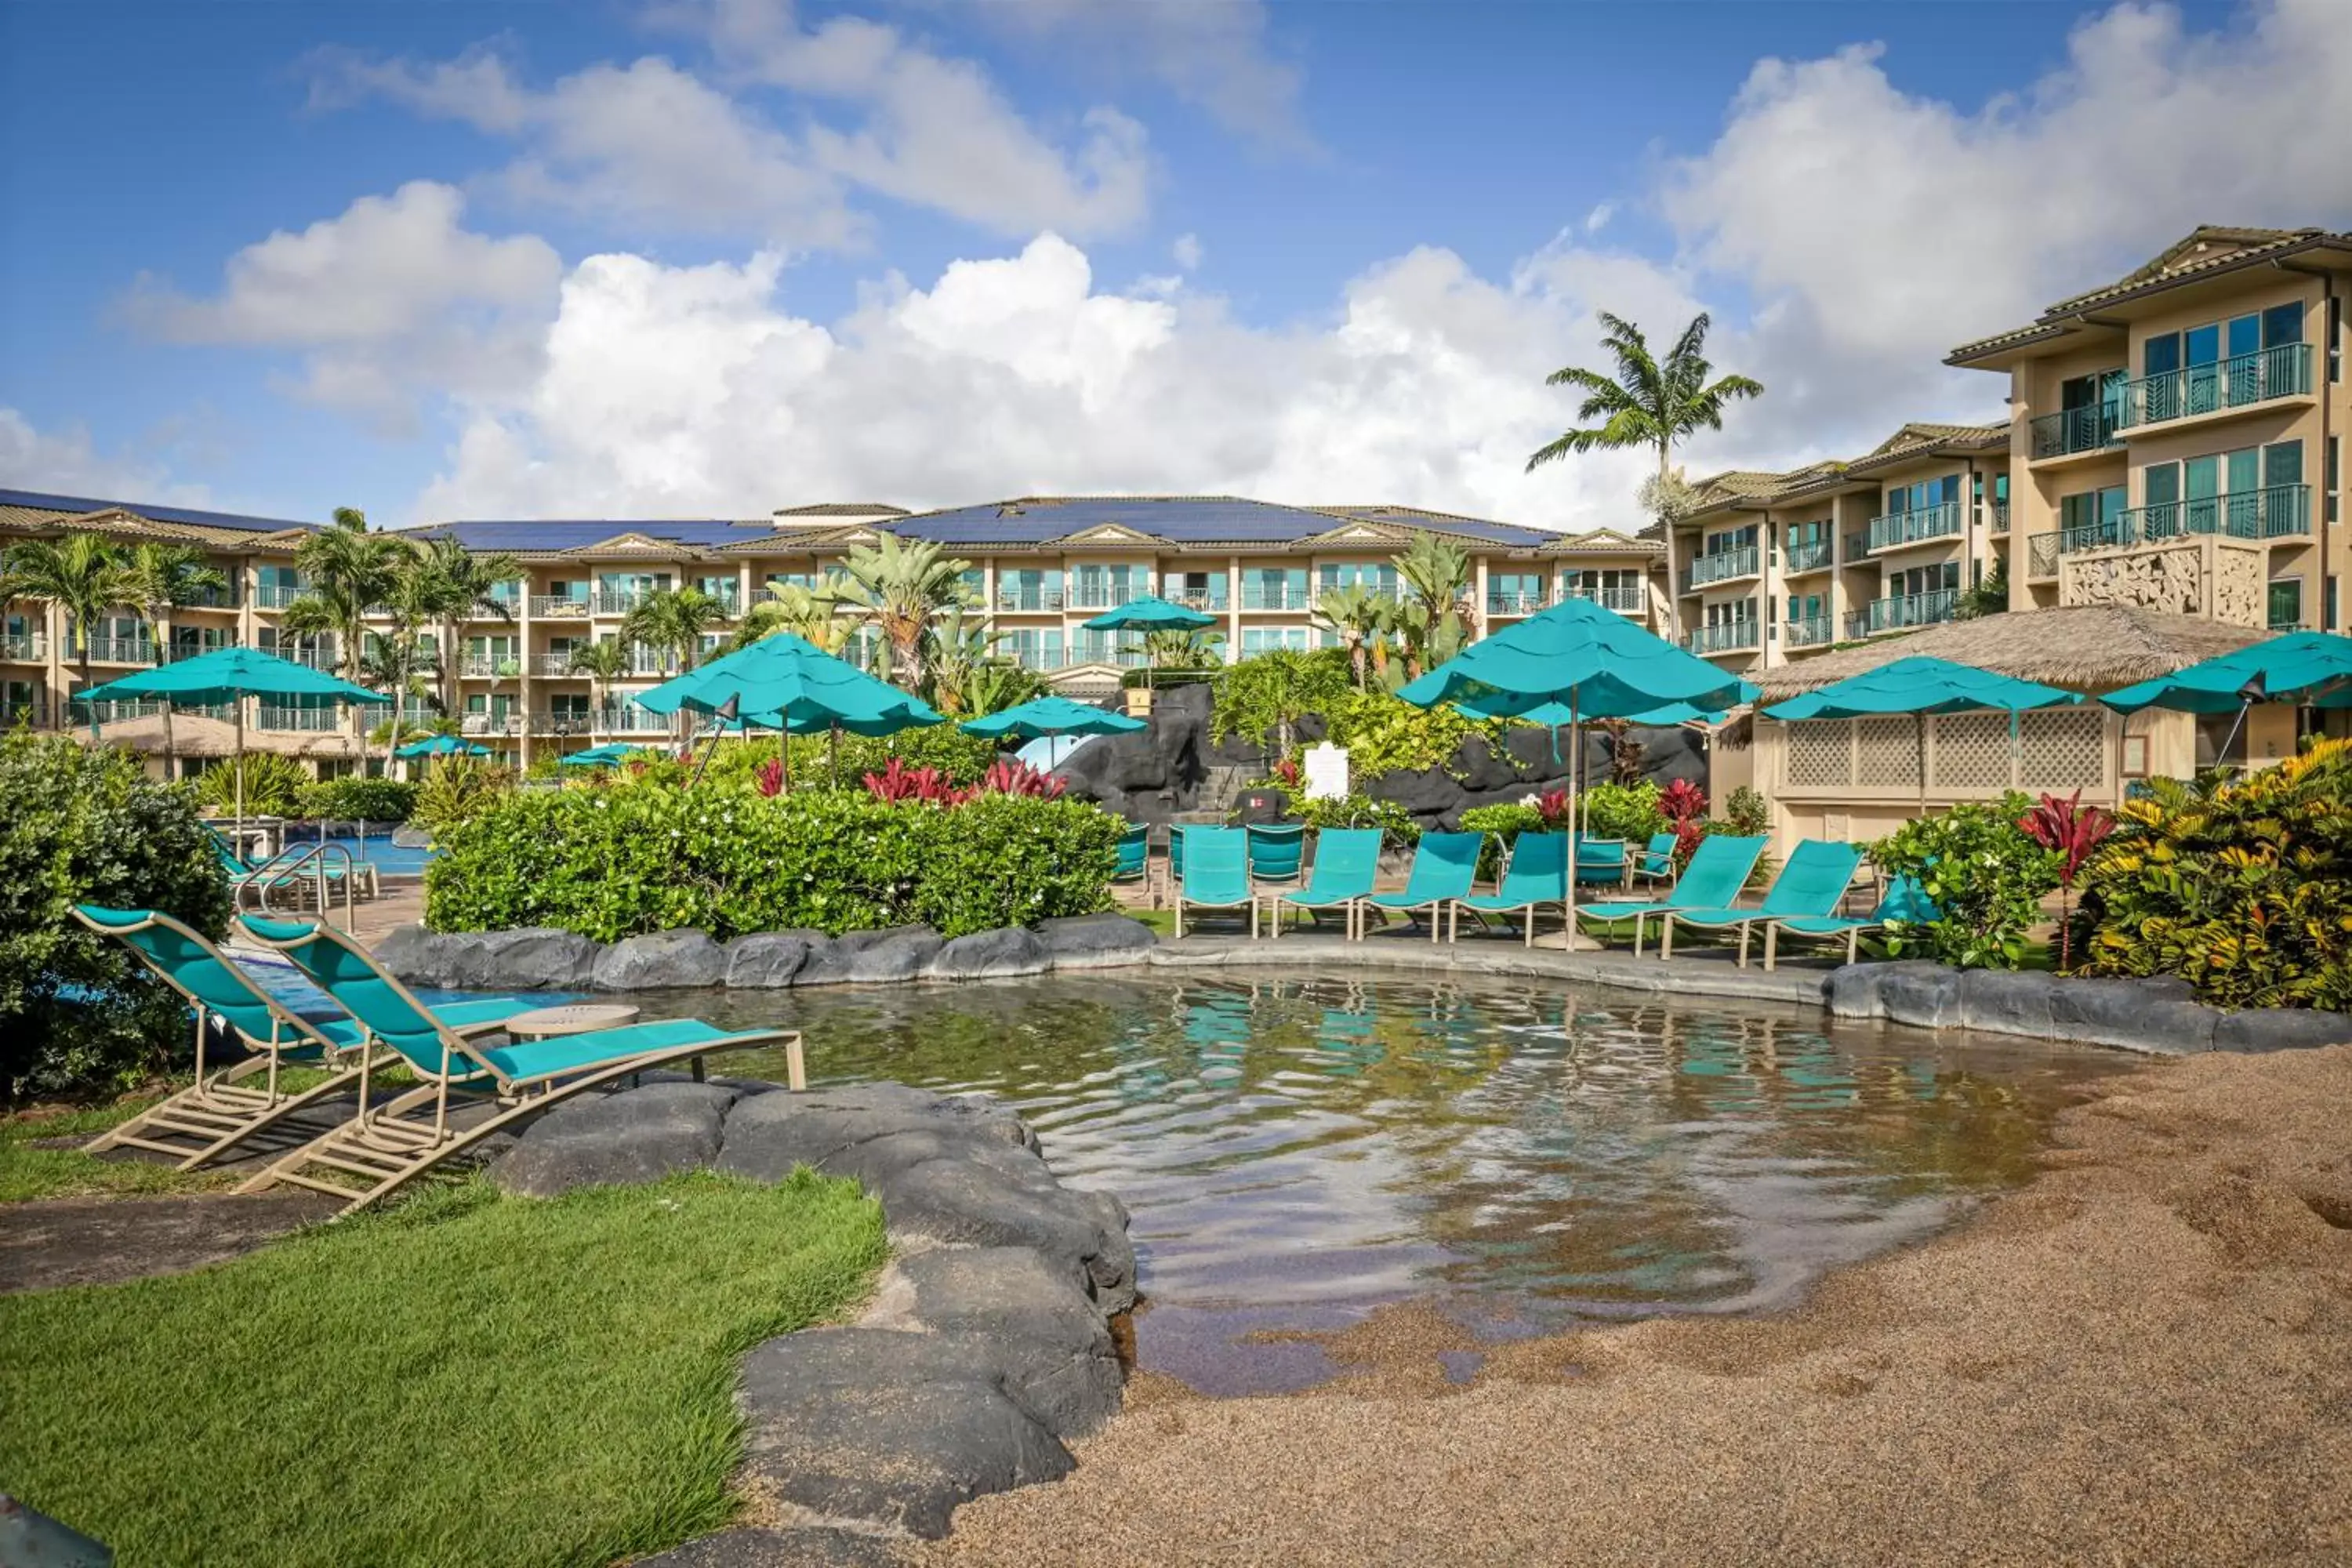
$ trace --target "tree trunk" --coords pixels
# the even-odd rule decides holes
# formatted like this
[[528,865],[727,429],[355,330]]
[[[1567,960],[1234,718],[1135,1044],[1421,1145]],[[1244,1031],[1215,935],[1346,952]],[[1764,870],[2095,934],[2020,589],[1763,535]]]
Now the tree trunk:
[[[163,771],[165,784],[174,783],[176,776],[176,752],[174,728],[173,705],[167,696],[163,701]],[[154,627],[159,650],[168,651],[171,631],[168,622],[162,616],[151,616],[151,624]]]
[[[1666,632],[1668,639],[1679,645],[1682,639],[1679,610],[1680,592],[1677,566],[1675,521],[1662,510],[1659,520],[1663,542],[1665,575]],[[1662,442],[1659,452],[1660,500],[1664,500],[1664,485],[1670,474],[1671,447]]]

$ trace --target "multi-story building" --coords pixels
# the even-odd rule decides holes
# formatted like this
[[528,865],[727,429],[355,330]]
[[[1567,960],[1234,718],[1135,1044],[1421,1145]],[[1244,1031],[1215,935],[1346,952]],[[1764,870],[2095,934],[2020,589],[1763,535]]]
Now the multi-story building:
[[[1394,559],[1422,532],[1454,540],[1470,554],[1469,617],[1478,637],[1572,595],[1655,626],[1664,607],[1653,578],[1659,544],[1609,531],[1570,535],[1400,506],[1290,507],[1233,498],[1034,497],[916,514],[876,503],[793,507],[754,521],[467,521],[431,525],[477,551],[513,552],[527,574],[503,599],[504,615],[479,614],[437,658],[455,660],[461,729],[517,761],[597,740],[670,734],[673,723],[632,699],[675,670],[662,653],[634,648],[625,675],[605,683],[574,671],[572,655],[583,643],[618,637],[625,616],[654,590],[695,585],[713,595],[727,615],[706,637],[714,647],[749,607],[782,584],[822,585],[849,552],[888,535],[937,542],[961,560],[982,622],[1001,636],[998,651],[1074,694],[1108,693],[1142,657],[1136,638],[1087,632],[1084,621],[1140,594],[1156,593],[1217,616],[1224,658],[1335,641],[1312,613],[1323,593],[1351,584],[1402,593]],[[178,650],[238,641],[331,664],[334,648],[280,637],[277,613],[305,587],[292,563],[303,524],[0,491],[0,540],[84,529],[125,539],[168,538],[204,548],[232,580],[227,604],[172,616],[170,648],[156,647],[127,609],[93,640],[92,681],[102,681]],[[9,637],[0,647],[0,695],[10,713],[56,721],[80,683],[71,629],[51,605],[7,605]],[[330,714],[268,710],[252,716],[257,742],[345,766],[352,748]]]

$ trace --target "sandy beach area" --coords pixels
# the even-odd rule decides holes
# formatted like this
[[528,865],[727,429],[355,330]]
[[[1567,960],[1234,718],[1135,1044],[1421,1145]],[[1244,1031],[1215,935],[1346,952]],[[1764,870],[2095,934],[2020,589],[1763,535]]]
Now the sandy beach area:
[[1306,1395],[1215,1401],[1143,1377],[1112,1427],[1083,1447],[1074,1478],[971,1504],[924,1561],[935,1563],[2311,1563],[2352,1562],[2352,1047],[2160,1062],[2107,1083],[2060,1119],[2043,1174],[1933,1243],[1834,1275],[1801,1310],[1763,1321],[1660,1321],[1523,1343],[1496,1352],[1470,1384],[1448,1385],[1434,1353],[1467,1341],[1426,1312],[1386,1313],[1331,1342],[1356,1375]]

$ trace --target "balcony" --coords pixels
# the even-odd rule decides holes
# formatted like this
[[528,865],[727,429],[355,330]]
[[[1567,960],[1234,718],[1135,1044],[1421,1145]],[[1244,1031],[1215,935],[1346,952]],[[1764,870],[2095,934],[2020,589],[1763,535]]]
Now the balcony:
[[308,584],[296,584],[263,583],[257,585],[254,595],[254,604],[260,608],[282,609],[309,591]]
[[1091,634],[1076,638],[1070,649],[1069,661],[1072,665],[1106,664],[1128,668],[1141,668],[1147,661],[1147,657],[1140,646],[1127,646],[1113,641],[1108,634]]
[[1563,591],[1562,599],[1575,598],[1596,604],[1602,608],[1627,614],[1641,614],[1646,609],[1646,589],[1639,584],[1628,586],[1569,587]]
[[14,700],[0,700],[0,728],[12,728],[20,723],[36,727],[47,723],[47,704],[42,697]]
[[1758,575],[1759,569],[1759,552],[1756,546],[1751,545],[1699,555],[1694,560],[1684,574],[1684,593],[1688,594],[1708,585]]
[[2295,483],[2217,497],[2159,503],[2126,510],[2104,521],[2063,531],[2059,537],[2059,551],[2066,553],[2162,542],[2190,535],[2219,535],[2250,541],[2308,537],[2311,529],[2309,486]]
[[1866,536],[1867,549],[1874,553],[1958,536],[1961,533],[1961,510],[1958,501],[1948,501],[1927,508],[1874,517],[1868,522]]
[[2191,366],[2126,383],[2116,421],[2118,427],[2130,428],[2262,404],[2290,396],[2307,395],[2313,391],[2312,351],[2309,344],[2294,343],[2241,355],[2214,363]]
[[467,712],[460,720],[460,733],[470,737],[518,735],[523,732],[525,719],[520,713],[511,713],[502,716],[481,712]]
[[1000,588],[995,597],[994,607],[998,613],[1059,613],[1066,607],[1066,596],[1061,589],[1024,588],[1008,590]]
[[1864,637],[1938,624],[1951,620],[1956,612],[1960,590],[1952,588],[1904,596],[1891,596],[1872,601],[1864,610],[1848,616],[1847,636]]
[[583,596],[537,595],[529,598],[529,614],[532,619],[568,619],[585,618],[590,613],[590,600]]
[[152,665],[156,660],[156,644],[143,638],[92,637],[88,640],[88,657],[93,662],[121,664]]
[[1489,589],[1486,599],[1486,613],[1490,616],[1525,616],[1540,610],[1546,606],[1546,595],[1540,591],[1499,591]]
[[305,647],[281,643],[274,647],[265,646],[262,650],[277,658],[309,668],[334,672],[338,668],[337,655],[332,647]]
[[1826,569],[1832,564],[1832,545],[1828,539],[1790,544],[1785,548],[1786,565],[1785,575],[1796,575]]
[[2119,410],[2115,401],[2110,400],[2037,416],[2029,423],[2029,460],[2040,460],[2103,450],[2118,446]]
[[1696,628],[1685,635],[1685,645],[1690,652],[1703,656],[1755,649],[1760,646],[1761,622],[1751,618],[1727,621]]
[[1081,577],[1068,592],[1068,607],[1075,611],[1103,611],[1117,607],[1151,592],[1148,579],[1123,584],[1116,580],[1106,583],[1093,583]]
[[1222,585],[1213,588],[1171,588],[1160,595],[1171,602],[1196,610],[1224,615],[1228,605],[1227,590]]
[[530,732],[535,735],[583,736],[596,732],[596,717],[585,710],[535,710],[530,717]]
[[2060,536],[2053,531],[2032,535],[2029,538],[2027,575],[2031,579],[2046,579],[2057,576]]
[[467,655],[461,661],[460,675],[467,679],[512,679],[520,677],[523,670],[522,661],[514,658],[488,658]]
[[1305,584],[1254,582],[1244,577],[1241,607],[1245,611],[1303,612],[1309,608],[1311,596]]
[[1995,500],[1990,507],[1990,531],[1995,535],[2007,535],[2011,527],[2010,503],[2006,500]]
[[23,634],[0,637],[0,661],[25,662],[47,662],[47,638],[39,634]]
[[601,710],[593,718],[594,732],[613,734],[667,734],[675,732],[677,721],[674,715],[657,714],[633,705]]
[[307,708],[265,705],[257,710],[257,729],[282,732],[329,733],[343,730],[347,722],[342,713],[335,707]]
[[177,607],[198,609],[236,609],[243,601],[236,583],[233,578],[227,585],[221,587],[206,586],[197,590],[180,602]]
[[1790,649],[1821,646],[1832,640],[1834,626],[1832,616],[1825,616],[1790,619],[1784,624],[1782,635],[1783,647]]
[[601,616],[625,616],[644,603],[657,589],[620,589],[600,588],[593,591],[590,602],[593,614]]
[[530,673],[536,678],[567,678],[574,676],[576,672],[572,668],[572,652],[566,652],[533,655],[530,661]]

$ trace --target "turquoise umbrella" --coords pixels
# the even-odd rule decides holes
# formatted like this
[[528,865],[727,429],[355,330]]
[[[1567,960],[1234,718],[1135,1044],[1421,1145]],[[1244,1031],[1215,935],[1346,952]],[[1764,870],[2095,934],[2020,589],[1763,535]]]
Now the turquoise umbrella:
[[[1476,717],[1516,717],[1565,708],[1571,741],[1580,721],[1600,718],[1635,719],[1677,703],[1706,711],[1721,711],[1757,699],[1758,688],[1643,628],[1624,616],[1587,600],[1571,597],[1482,640],[1398,690],[1400,698],[1427,709],[1446,701]],[[1575,945],[1575,877],[1569,878],[1568,942]]]
[[2005,710],[2011,714],[2013,744],[2018,713],[2027,710],[2083,703],[2082,694],[1933,657],[1907,657],[1762,709],[1764,716],[1784,721],[1908,714],[1915,716],[1918,732],[1918,768],[1921,808],[1924,814],[1927,795],[1926,715],[1979,710]]
[[[1082,624],[1085,629],[1102,631],[1132,631],[1142,632],[1204,630],[1217,626],[1219,616],[1176,604],[1156,595],[1146,595],[1127,602]],[[1147,689],[1151,687],[1157,666],[1147,661]]]
[[488,748],[454,735],[442,734],[429,737],[398,748],[394,753],[397,758],[409,759],[455,755],[480,757],[491,754]]
[[1057,696],[1046,696],[993,714],[962,722],[959,727],[967,733],[992,738],[1016,735],[1025,739],[1067,735],[1095,735],[1147,730],[1146,721]]
[[870,736],[886,736],[908,728],[944,722],[943,717],[921,700],[791,633],[776,633],[653,688],[635,700],[646,710],[666,714],[682,708],[713,716],[722,723],[736,722],[780,731],[780,755],[788,768],[789,754],[782,741],[784,734],[845,731]]
[[608,766],[623,762],[637,748],[619,743],[608,743],[562,755],[559,760],[559,766]]
[[2101,700],[2109,707],[2126,714],[2152,706],[2195,713],[2214,714],[2240,711],[2260,700],[2293,700],[2304,705],[2334,708],[2352,707],[2352,637],[2322,632],[2296,632],[2271,638],[2106,695]]
[[83,692],[83,700],[91,702],[135,698],[152,698],[198,706],[233,703],[236,716],[236,752],[239,762],[236,814],[238,833],[241,837],[243,778],[241,763],[245,735],[242,698],[249,697],[325,697],[344,703],[389,704],[394,699],[331,675],[257,649],[240,646],[226,647],[127,676]]

